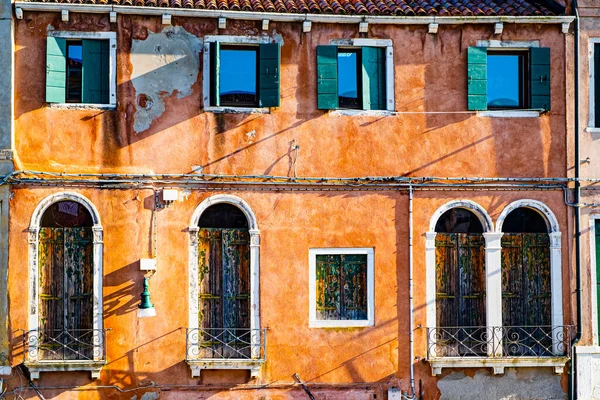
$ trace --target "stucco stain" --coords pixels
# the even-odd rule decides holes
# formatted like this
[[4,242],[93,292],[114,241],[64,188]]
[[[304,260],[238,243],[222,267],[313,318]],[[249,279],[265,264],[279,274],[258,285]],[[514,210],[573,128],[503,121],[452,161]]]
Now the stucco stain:
[[175,26],[171,26],[158,33],[149,32],[146,40],[132,40],[131,59],[132,69],[131,82],[137,94],[133,126],[136,133],[142,132],[150,128],[153,122],[165,112],[165,97],[175,94],[180,99],[190,95],[193,91],[192,87],[197,80],[199,69],[199,55],[202,49],[202,41],[182,28]]

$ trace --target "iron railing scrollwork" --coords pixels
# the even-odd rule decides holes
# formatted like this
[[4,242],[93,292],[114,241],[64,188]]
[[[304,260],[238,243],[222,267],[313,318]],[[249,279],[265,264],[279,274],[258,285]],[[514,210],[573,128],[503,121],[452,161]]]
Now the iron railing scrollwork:
[[187,329],[186,342],[186,360],[190,361],[197,360],[249,360],[264,361],[266,358],[266,329],[222,328],[195,328],[193,329]]
[[570,342],[574,326],[504,326],[502,327],[444,327],[428,328],[428,358],[454,357],[465,358],[469,357],[490,358],[513,358],[532,357],[537,358],[560,357],[571,357]]
[[72,330],[32,330],[24,333],[23,337],[25,350],[29,361],[104,361],[106,357],[105,342],[106,330],[102,329],[74,329]]

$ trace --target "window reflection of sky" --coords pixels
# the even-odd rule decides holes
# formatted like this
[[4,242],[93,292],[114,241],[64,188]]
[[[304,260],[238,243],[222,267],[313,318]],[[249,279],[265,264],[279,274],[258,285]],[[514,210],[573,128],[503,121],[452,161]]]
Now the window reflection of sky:
[[253,50],[222,49],[220,52],[220,94],[226,94],[241,93],[256,94],[256,71],[257,61],[256,63],[257,52]]
[[77,63],[82,63],[82,45],[78,44],[69,44],[68,52],[68,56],[69,60],[71,60]]
[[342,97],[357,98],[358,88],[357,65],[357,53],[353,52],[338,52],[338,96]]
[[487,98],[488,106],[493,107],[520,107],[519,78],[519,60],[520,56],[516,55],[488,55],[487,60],[487,80],[488,84],[487,91]]

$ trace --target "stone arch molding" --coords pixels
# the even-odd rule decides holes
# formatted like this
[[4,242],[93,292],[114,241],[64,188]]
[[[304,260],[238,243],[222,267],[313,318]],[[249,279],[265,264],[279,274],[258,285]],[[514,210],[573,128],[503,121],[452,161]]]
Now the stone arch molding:
[[39,328],[39,291],[37,286],[39,281],[39,232],[43,215],[50,206],[61,201],[72,201],[81,204],[91,215],[93,223],[92,229],[93,235],[92,265],[93,273],[93,302],[94,360],[78,363],[67,368],[74,370],[83,370],[90,371],[93,379],[99,377],[101,367],[104,363],[103,323],[102,277],[103,273],[103,229],[98,210],[91,201],[84,196],[75,192],[59,192],[46,197],[37,205],[32,215],[29,228],[29,238],[28,243],[29,263],[28,330],[33,333],[29,341],[29,350],[26,355],[26,362],[34,379],[39,378],[39,373],[43,371],[56,371],[63,370],[68,362],[54,363],[47,361],[38,364],[37,337],[36,333]]
[[537,211],[545,219],[549,234],[550,233],[560,232],[559,225],[554,213],[543,203],[537,200],[524,199],[512,202],[504,208],[497,220],[496,225],[496,232],[501,233],[503,225],[507,216],[513,211],[518,208],[528,208]]
[[446,212],[455,208],[461,208],[466,209],[474,213],[480,221],[483,227],[485,232],[493,232],[493,224],[490,217],[484,208],[474,201],[466,200],[454,200],[445,204],[436,210],[430,221],[429,232],[435,232],[435,227],[440,217]]
[[[212,196],[201,202],[195,210],[190,221],[189,232],[189,263],[188,267],[189,279],[189,312],[188,327],[192,333],[198,327],[199,297],[198,280],[199,274],[198,265],[199,261],[198,244],[199,221],[202,215],[210,206],[221,203],[230,204],[240,209],[246,217],[248,221],[250,240],[250,322],[252,331],[261,328],[260,321],[259,277],[260,263],[259,253],[260,243],[260,234],[256,217],[248,203],[237,196],[221,194]],[[253,377],[257,377],[260,367],[260,363],[231,361],[223,363],[219,368],[240,369],[249,369]],[[188,363],[191,369],[192,377],[199,377],[202,369],[209,368],[215,368],[214,363],[206,363],[201,360],[189,359]],[[193,345],[188,345],[188,353],[194,354]],[[252,335],[254,341],[258,335]]]

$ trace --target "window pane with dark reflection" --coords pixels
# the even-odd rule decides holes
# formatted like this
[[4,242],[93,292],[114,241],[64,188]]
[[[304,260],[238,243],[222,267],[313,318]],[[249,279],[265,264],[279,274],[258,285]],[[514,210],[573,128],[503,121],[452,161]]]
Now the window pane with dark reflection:
[[74,42],[67,42],[67,89],[66,102],[76,102],[78,103],[82,101],[82,44],[79,40]]
[[359,59],[358,53],[354,51],[338,51],[338,88],[339,108],[361,108],[362,106],[360,98],[358,67]]
[[522,62],[523,56],[517,55],[505,55],[496,54],[487,56],[487,80],[488,84],[487,91],[487,97],[488,107],[493,108],[518,108],[523,107],[522,94]]
[[220,99],[221,105],[241,105],[256,106],[258,102],[257,95],[257,51],[253,49],[221,49],[220,54],[220,77],[219,81]]

